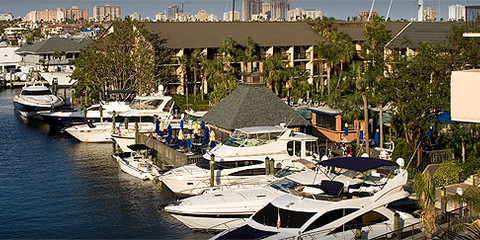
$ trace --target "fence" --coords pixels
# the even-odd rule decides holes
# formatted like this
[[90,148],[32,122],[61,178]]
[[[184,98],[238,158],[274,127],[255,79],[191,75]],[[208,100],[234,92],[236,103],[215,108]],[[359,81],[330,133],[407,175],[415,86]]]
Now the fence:
[[451,155],[449,154],[447,150],[433,150],[431,151],[423,151],[423,156],[424,156],[422,161],[417,167],[417,171],[419,172],[423,172],[428,165],[431,164],[439,164],[446,160],[450,159]]

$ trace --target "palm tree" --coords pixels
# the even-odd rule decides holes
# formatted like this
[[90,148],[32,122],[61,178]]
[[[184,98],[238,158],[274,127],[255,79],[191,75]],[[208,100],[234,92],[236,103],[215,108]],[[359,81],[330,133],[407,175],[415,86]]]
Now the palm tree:
[[420,173],[415,176],[414,183],[414,188],[417,198],[418,203],[422,209],[422,213],[421,214],[423,223],[425,230],[425,235],[427,239],[432,239],[434,233],[436,229],[436,214],[435,210],[436,194],[436,189],[430,175],[428,173],[420,174]]
[[[195,97],[198,90],[197,87],[197,76],[199,75],[200,71],[201,64],[205,59],[205,57],[201,49],[195,49],[191,55],[190,58],[189,62],[189,66],[192,72],[193,72],[194,82],[194,95]],[[202,99],[203,100],[204,99],[203,94],[203,83],[202,81],[200,88]]]
[[278,97],[280,89],[283,85],[284,81],[286,81],[284,75],[284,71],[286,68],[286,63],[283,56],[279,54],[274,54],[274,55],[267,57],[264,63],[265,82],[266,82],[268,88],[273,91]]
[[364,64],[360,62],[358,63],[354,63],[352,67],[353,74],[353,78],[355,82],[355,87],[356,89],[361,95],[363,103],[364,117],[365,124],[364,131],[366,146],[366,153],[370,154],[369,137],[369,133],[368,124],[369,120],[368,113],[368,102],[367,95],[368,87],[369,87],[366,80],[364,70],[362,66]]

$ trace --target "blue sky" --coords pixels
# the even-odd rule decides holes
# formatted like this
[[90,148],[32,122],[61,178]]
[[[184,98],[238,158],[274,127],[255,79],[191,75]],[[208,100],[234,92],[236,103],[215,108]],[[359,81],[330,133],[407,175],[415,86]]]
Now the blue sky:
[[[73,5],[77,5],[81,8],[89,8],[91,10],[94,5],[103,5],[108,4],[122,7],[122,15],[125,16],[137,12],[143,17],[147,17],[154,18],[155,14],[159,12],[164,12],[167,7],[173,5],[180,5],[183,3],[185,12],[196,14],[199,10],[204,9],[208,12],[216,14],[221,19],[225,11],[231,10],[233,0],[0,0],[0,13],[4,13],[8,11],[12,11],[14,15],[22,17],[32,10],[56,9],[58,7],[68,8]],[[290,0],[293,8],[300,7],[306,9],[318,9],[322,10],[324,16],[346,19],[349,16],[357,16],[360,10],[369,10],[372,0]],[[416,0],[393,0],[392,9],[390,15],[391,19],[409,19],[416,16],[417,12],[417,7]],[[424,0],[425,6],[432,6],[439,9],[439,18],[448,19],[448,5],[452,5],[458,3],[464,5],[480,5],[480,0]],[[376,0],[374,10],[378,11],[380,15],[386,15],[390,0]],[[236,0],[236,10],[241,9],[241,0]]]

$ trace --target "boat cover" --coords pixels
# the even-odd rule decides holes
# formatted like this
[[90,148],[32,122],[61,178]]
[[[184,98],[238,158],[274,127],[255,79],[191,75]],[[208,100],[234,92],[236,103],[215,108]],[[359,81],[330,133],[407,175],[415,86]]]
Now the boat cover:
[[364,172],[368,170],[375,169],[381,167],[390,166],[399,167],[397,163],[392,161],[374,158],[358,157],[343,157],[341,158],[335,158],[319,162],[318,164],[323,166],[327,166],[341,168],[355,171],[360,172]]
[[146,150],[150,149],[149,147],[143,144],[131,144],[133,145],[128,145],[127,147],[134,151],[142,150]]

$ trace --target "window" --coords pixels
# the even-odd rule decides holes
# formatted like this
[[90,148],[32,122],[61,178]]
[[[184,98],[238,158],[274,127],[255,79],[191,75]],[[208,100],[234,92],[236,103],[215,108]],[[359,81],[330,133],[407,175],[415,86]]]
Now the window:
[[265,168],[256,168],[254,169],[249,169],[236,172],[229,174],[229,176],[252,176],[261,175],[265,175]]
[[70,59],[73,58],[73,53],[67,53],[66,56],[66,58]]
[[51,94],[50,90],[41,90],[39,91],[22,91],[21,94],[22,95],[36,96],[41,95],[49,95]]
[[301,142],[293,141],[289,141],[287,144],[287,151],[290,156],[300,156],[301,152]]
[[309,225],[305,231],[308,231],[319,228],[326,225],[347,215],[356,211],[358,210],[356,209],[337,209],[325,213],[319,217],[312,223]]
[[387,220],[388,220],[385,216],[379,213],[374,211],[370,211],[370,212],[364,214],[348,222],[332,231],[330,234],[333,233],[342,232],[344,228],[346,230],[352,229],[356,229],[358,227],[363,227],[383,222]]
[[[239,160],[241,161],[236,161],[220,162],[216,161],[215,164],[215,170],[228,169],[253,165],[260,164],[264,163],[262,162],[264,161],[254,160]],[[210,169],[209,161],[205,159],[204,159],[197,161],[196,165],[201,168],[206,169]]]
[[260,210],[252,217],[255,222],[269,226],[275,227],[278,219],[278,213],[280,216],[281,228],[299,228],[305,224],[315,213],[313,212],[305,212],[293,211],[282,209],[276,208],[273,204],[269,203],[269,204]]

